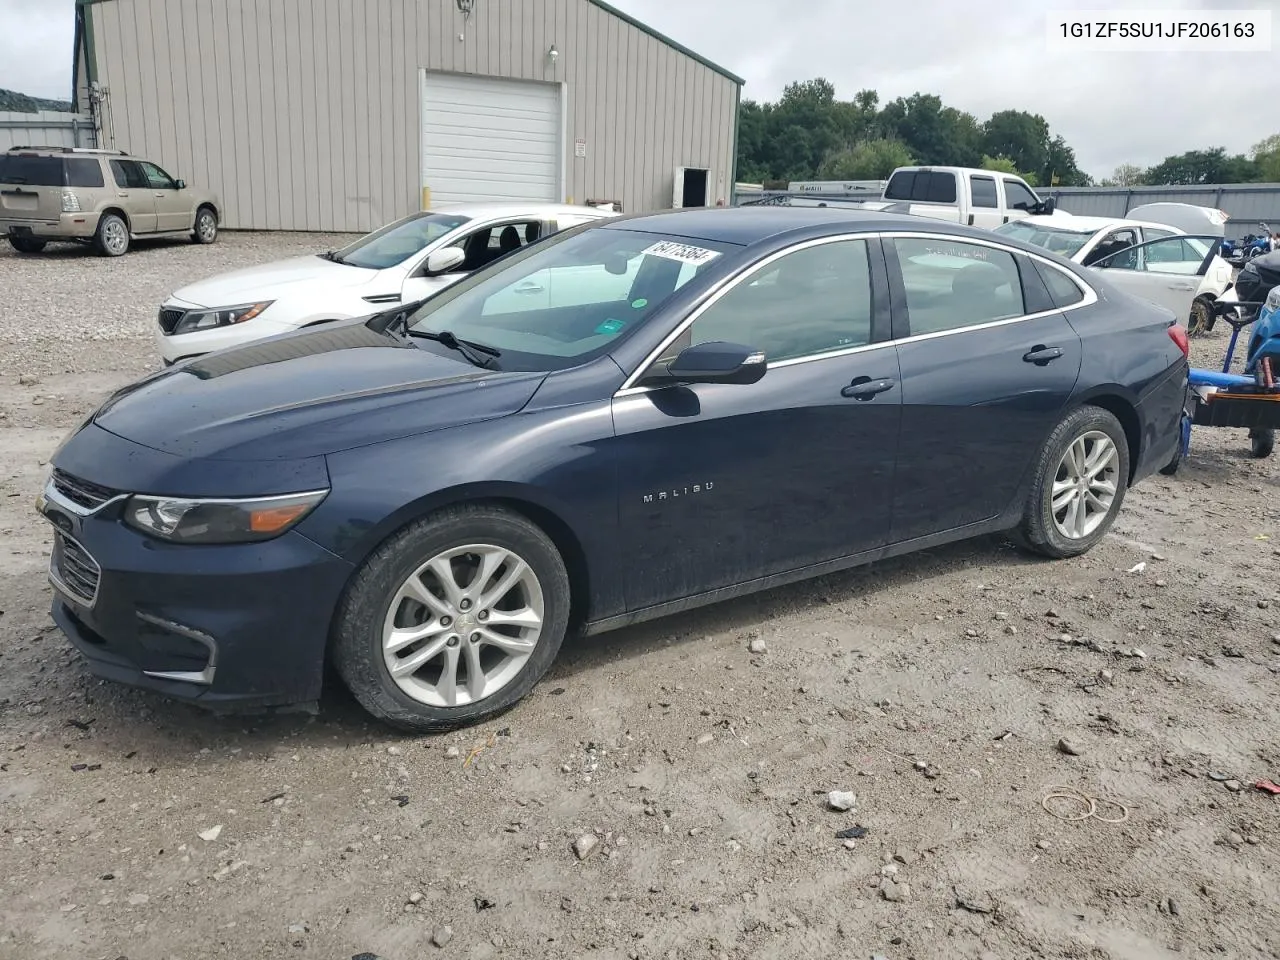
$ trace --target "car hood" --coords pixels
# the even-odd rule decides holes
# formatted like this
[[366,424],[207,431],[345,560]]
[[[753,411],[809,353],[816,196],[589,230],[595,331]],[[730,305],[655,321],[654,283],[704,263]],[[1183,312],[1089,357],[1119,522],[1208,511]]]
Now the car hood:
[[363,285],[384,272],[335,263],[315,255],[306,255],[224,273],[185,286],[173,292],[173,299],[201,307],[221,307],[273,299],[288,293],[302,285],[321,284],[327,287],[351,287]]
[[91,418],[97,426],[129,441],[180,457],[246,461],[300,459],[515,413],[531,398],[546,374],[488,371],[451,356],[444,357],[391,334],[377,332],[359,321],[347,321],[274,337],[200,357],[140,380],[111,396]]

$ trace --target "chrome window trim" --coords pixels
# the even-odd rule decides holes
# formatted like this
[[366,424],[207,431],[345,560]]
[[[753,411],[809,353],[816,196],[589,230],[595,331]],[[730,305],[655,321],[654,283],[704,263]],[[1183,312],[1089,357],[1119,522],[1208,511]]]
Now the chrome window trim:
[[1043,264],[1065,276],[1082,291],[1083,299],[1065,307],[991,321],[943,331],[921,334],[802,357],[793,358],[769,364],[769,370],[859,353],[894,345],[929,340],[961,333],[987,329],[1064,313],[1096,304],[1099,298],[1094,288],[1046,257],[984,238],[964,237],[920,231],[899,230],[895,231],[867,231],[828,236],[802,242],[773,253],[726,278],[676,326],[626,379],[613,395],[615,399],[647,393],[663,387],[636,386],[636,381],[706,310],[758,269],[793,252],[829,243],[853,240],[939,239],[990,247],[1016,257],[1020,255]]
[[[728,277],[724,278],[712,289],[704,300],[693,308],[625,380],[614,396],[651,391],[654,387],[635,387],[636,382],[649,367],[662,355],[664,351],[710,308],[724,296],[737,287],[750,275],[787,255],[803,250],[832,243],[853,240],[869,241],[880,236],[876,231],[867,230],[853,233],[845,233],[806,240],[774,252],[763,258],[746,265]],[[855,350],[884,345],[893,341],[884,341],[883,343],[860,345],[849,350]],[[782,366],[793,361],[781,361],[770,366]],[[813,358],[803,357],[794,360],[807,360]]]

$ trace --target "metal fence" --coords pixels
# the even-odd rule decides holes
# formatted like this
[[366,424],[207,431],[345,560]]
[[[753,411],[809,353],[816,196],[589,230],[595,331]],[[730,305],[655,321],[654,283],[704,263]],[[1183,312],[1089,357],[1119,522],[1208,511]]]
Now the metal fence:
[[0,151],[16,146],[96,147],[96,132],[91,118],[85,115],[45,111],[34,113],[0,112]]
[[1249,233],[1258,233],[1260,221],[1268,223],[1273,231],[1280,230],[1280,183],[1188,186],[1116,187],[1085,187],[1041,188],[1038,192],[1043,196],[1053,196],[1062,211],[1083,216],[1123,217],[1135,207],[1150,203],[1165,202],[1184,203],[1224,210],[1231,217],[1225,228],[1226,237],[1238,239]]

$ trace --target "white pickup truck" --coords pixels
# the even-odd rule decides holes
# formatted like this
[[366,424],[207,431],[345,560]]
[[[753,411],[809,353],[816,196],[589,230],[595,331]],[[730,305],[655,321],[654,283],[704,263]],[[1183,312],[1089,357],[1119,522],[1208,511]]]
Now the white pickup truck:
[[912,166],[896,168],[888,179],[881,202],[865,204],[870,208],[884,209],[991,229],[1013,220],[1037,214],[1051,214],[1055,208],[1054,198],[1041,199],[1027,183],[1016,175],[976,168]]

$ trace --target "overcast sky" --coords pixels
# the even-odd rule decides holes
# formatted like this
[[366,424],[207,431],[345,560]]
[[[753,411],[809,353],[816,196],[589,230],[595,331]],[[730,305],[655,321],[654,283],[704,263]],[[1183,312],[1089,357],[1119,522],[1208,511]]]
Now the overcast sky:
[[[1237,154],[1280,128],[1280,39],[1273,39],[1272,53],[1142,53],[1049,51],[1046,41],[1046,21],[1055,10],[1106,7],[1135,9],[1280,9],[1276,0],[1233,0],[1216,3],[1189,0],[991,0],[911,0],[880,4],[862,0],[809,0],[800,4],[771,0],[611,0],[618,7],[748,80],[743,96],[759,100],[776,99],[787,82],[825,76],[845,100],[864,88],[878,89],[882,102],[918,91],[938,94],[946,103],[985,118],[994,111],[1012,107],[1042,114],[1075,150],[1080,167],[1100,178],[1122,162],[1152,165],[1170,154],[1220,145]],[[69,97],[74,0],[0,0],[0,86],[38,96]],[[1272,28],[1280,35],[1280,14]]]

